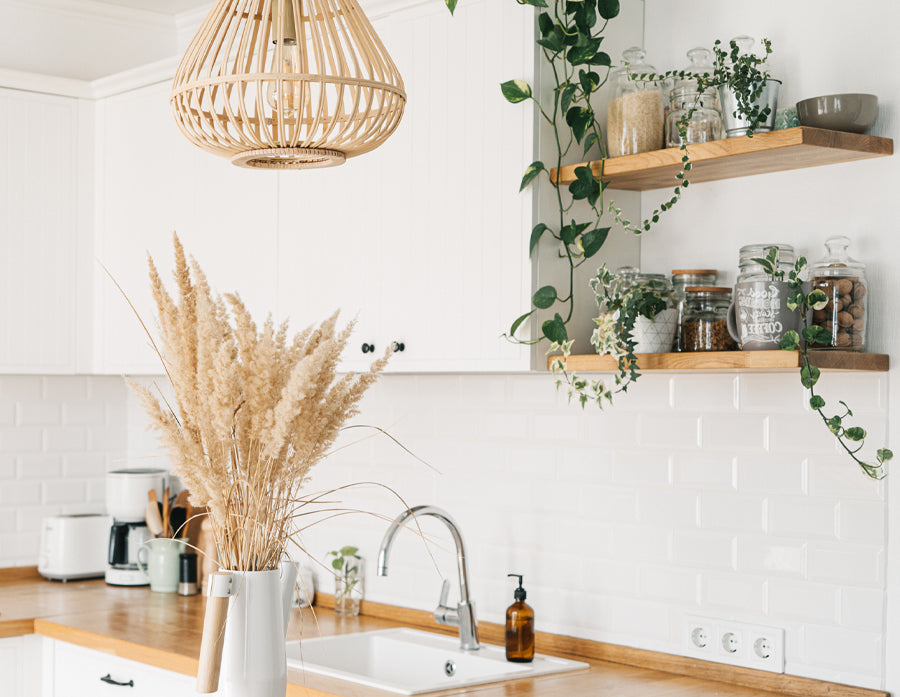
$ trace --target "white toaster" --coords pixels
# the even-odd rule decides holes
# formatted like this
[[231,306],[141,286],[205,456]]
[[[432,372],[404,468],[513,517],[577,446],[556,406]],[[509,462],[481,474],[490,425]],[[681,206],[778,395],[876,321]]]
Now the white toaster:
[[104,576],[107,564],[110,528],[112,520],[109,516],[96,514],[83,514],[81,515],[63,515],[43,518],[41,528],[41,544],[38,567],[38,572],[48,579],[66,581],[72,579],[82,579]]

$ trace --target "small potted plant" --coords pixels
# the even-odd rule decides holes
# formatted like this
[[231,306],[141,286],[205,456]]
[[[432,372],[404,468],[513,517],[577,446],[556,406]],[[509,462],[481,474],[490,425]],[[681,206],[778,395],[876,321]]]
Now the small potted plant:
[[344,546],[340,550],[330,551],[327,556],[334,557],[330,563],[335,572],[335,583],[334,606],[335,614],[341,616],[355,616],[359,614],[360,605],[364,592],[364,560],[358,554],[358,548],[353,546]]
[[714,69],[712,73],[693,76],[697,81],[700,93],[713,85],[718,88],[727,137],[733,137],[771,131],[774,126],[778,95],[781,82],[771,77],[764,65],[772,51],[770,41],[764,38],[761,42],[766,52],[761,58],[752,52],[754,41],[750,36],[739,36],[729,41],[730,51],[723,50],[720,40],[716,40],[714,46]]

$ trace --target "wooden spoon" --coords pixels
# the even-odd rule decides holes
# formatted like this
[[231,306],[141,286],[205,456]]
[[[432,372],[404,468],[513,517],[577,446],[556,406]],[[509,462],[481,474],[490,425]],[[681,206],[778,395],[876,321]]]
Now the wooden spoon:
[[148,502],[145,513],[145,521],[149,530],[157,538],[163,531],[163,522],[160,516],[159,507],[154,497],[154,501]]
[[164,491],[162,516],[163,534],[164,537],[170,537],[169,530],[169,518],[170,504],[169,500],[170,490],[167,486]]

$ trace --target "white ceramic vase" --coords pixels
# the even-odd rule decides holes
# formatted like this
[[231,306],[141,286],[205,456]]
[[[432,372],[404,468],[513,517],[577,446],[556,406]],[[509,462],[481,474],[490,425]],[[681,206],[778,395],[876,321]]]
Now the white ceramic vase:
[[662,311],[652,320],[642,316],[636,317],[632,336],[636,344],[634,353],[666,353],[672,351],[677,319],[677,309],[671,308]]
[[233,582],[223,644],[220,679],[225,697],[286,697],[287,675],[285,649],[285,617],[282,572],[273,571],[240,572],[232,570]]

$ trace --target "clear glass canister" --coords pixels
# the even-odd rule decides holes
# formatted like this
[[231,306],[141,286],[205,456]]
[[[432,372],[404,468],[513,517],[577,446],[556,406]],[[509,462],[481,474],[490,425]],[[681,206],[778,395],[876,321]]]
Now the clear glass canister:
[[740,248],[739,257],[739,274],[737,278],[738,283],[747,281],[764,280],[769,277],[764,267],[756,259],[765,259],[772,248],[777,248],[778,252],[777,261],[777,280],[788,280],[788,274],[794,266],[795,258],[795,250],[791,245],[776,243],[749,244]]
[[712,269],[677,269],[672,271],[672,283],[674,300],[678,313],[675,339],[673,345],[673,351],[678,352],[682,351],[681,340],[681,324],[683,319],[685,295],[685,289],[690,286],[714,286],[717,282],[717,271]]
[[823,291],[828,298],[828,303],[823,310],[814,310],[812,314],[812,324],[825,328],[831,335],[831,341],[827,344],[810,344],[810,348],[827,348],[857,351],[864,351],[866,344],[867,312],[867,286],[864,264],[850,258],[847,251],[851,241],[846,236],[835,236],[826,240],[827,256],[810,266],[810,287]]
[[[682,143],[693,144],[719,140],[724,137],[724,124],[721,113],[712,106],[717,100],[705,92],[701,94],[697,91],[696,84],[676,87],[670,93],[672,106],[666,118],[665,129],[666,148],[681,147]],[[684,129],[684,139],[681,133],[682,125]]]
[[707,286],[692,286],[685,289],[686,296],[681,329],[682,351],[687,352],[720,351],[737,350],[737,345],[727,330],[727,316],[732,295],[731,289],[727,288]]
[[664,274],[657,274],[643,273],[636,267],[626,266],[617,269],[616,274],[619,280],[619,289],[623,292],[634,286],[641,286],[667,295],[671,294],[672,286],[669,279]]
[[608,107],[607,136],[610,156],[615,157],[663,149],[666,103],[665,85],[663,81],[640,80],[638,76],[655,72],[655,68],[645,62],[645,50],[633,47],[623,52],[622,67],[613,72],[612,79],[616,94]]

